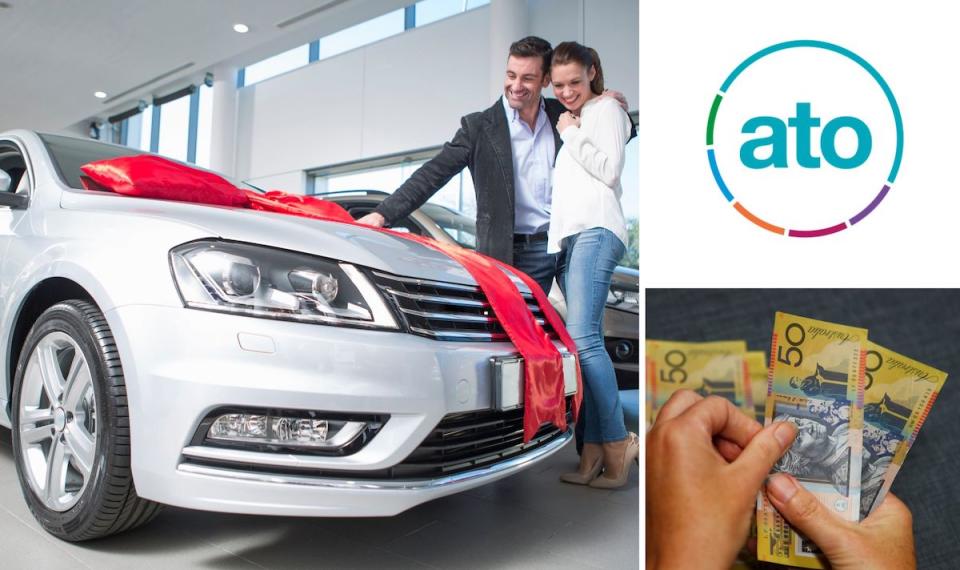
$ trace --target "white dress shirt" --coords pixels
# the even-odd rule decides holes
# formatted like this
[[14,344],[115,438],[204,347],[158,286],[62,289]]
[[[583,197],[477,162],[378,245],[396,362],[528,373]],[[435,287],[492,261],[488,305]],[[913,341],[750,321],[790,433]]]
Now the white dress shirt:
[[595,97],[583,105],[580,116],[580,127],[570,126],[560,134],[563,144],[556,160],[552,191],[553,195],[547,253],[559,252],[562,239],[588,229],[602,227],[612,231],[625,245],[627,241],[626,225],[620,201],[622,191],[620,180],[625,158],[625,145],[630,135],[631,122],[616,100],[610,97]]
[[550,222],[551,186],[551,176],[556,152],[553,129],[550,125],[542,97],[534,129],[529,126],[519,115],[518,111],[511,108],[504,97],[501,97],[510,131],[514,179],[515,207],[515,217],[514,232],[520,234],[533,234],[545,231]]

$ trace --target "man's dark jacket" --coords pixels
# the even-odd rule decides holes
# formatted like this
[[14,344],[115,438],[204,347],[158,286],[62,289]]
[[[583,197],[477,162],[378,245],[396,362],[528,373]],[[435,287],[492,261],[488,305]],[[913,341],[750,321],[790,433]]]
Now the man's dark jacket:
[[[452,178],[466,167],[471,171],[476,194],[477,212],[477,250],[508,264],[512,264],[515,203],[513,161],[510,132],[503,104],[499,99],[485,111],[466,115],[461,120],[461,126],[451,141],[445,143],[440,153],[417,170],[397,191],[382,202],[375,210],[391,223],[404,217],[423,204]],[[555,127],[560,115],[566,110],[557,99],[544,99],[547,115],[554,138],[556,151],[560,149],[562,143]]]

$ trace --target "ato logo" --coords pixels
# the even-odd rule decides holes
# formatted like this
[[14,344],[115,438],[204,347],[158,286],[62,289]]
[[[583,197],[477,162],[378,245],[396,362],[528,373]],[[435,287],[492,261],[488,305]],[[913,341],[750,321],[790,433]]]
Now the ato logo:
[[768,231],[793,237],[815,237],[836,233],[862,221],[889,193],[899,170],[903,147],[903,129],[899,108],[893,94],[883,77],[862,57],[842,47],[821,41],[800,40],[776,44],[751,55],[730,73],[714,99],[707,125],[707,153],[711,171],[723,195],[743,217]]

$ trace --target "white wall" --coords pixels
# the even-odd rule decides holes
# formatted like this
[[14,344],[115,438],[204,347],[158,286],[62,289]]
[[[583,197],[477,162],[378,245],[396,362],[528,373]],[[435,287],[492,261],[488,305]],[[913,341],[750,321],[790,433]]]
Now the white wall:
[[[238,175],[255,183],[263,178],[268,183],[303,181],[303,170],[440,145],[453,135],[463,114],[484,109],[494,102],[489,97],[489,7],[484,7],[391,37],[371,45],[321,61],[240,90],[238,137]],[[636,0],[529,0],[531,34],[540,35],[553,43],[573,39],[595,47],[602,57],[608,85],[624,92],[634,109],[638,100],[637,37],[638,8]],[[303,186],[283,188],[289,191],[303,191]]]
[[606,87],[623,91],[627,98],[632,110],[637,110],[639,101],[638,27],[639,15],[639,2],[635,0],[614,1],[604,0],[585,0],[586,8],[584,15],[584,44],[596,49],[601,58]]
[[[564,41],[576,41],[595,49],[600,55],[606,87],[623,92],[632,110],[636,110],[639,96],[638,33],[639,3],[635,0],[529,0],[530,20],[530,34],[542,37],[555,45]],[[544,94],[552,96],[552,89],[547,89]]]

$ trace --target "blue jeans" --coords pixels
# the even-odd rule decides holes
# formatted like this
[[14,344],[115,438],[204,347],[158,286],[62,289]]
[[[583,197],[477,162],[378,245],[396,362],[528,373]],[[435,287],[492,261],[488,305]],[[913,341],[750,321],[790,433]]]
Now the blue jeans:
[[625,246],[616,235],[604,228],[592,228],[563,239],[558,271],[558,281],[562,286],[567,306],[566,327],[577,346],[584,386],[583,412],[585,417],[584,443],[601,443],[619,441],[627,437],[614,367],[604,345],[602,321],[612,275],[618,261],[625,254]]
[[548,254],[546,238],[538,241],[526,242],[518,242],[514,244],[514,251],[513,266],[527,274],[537,282],[543,290],[545,294],[549,294],[552,284],[557,272],[557,254]]

